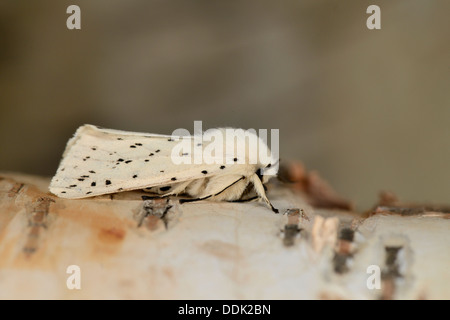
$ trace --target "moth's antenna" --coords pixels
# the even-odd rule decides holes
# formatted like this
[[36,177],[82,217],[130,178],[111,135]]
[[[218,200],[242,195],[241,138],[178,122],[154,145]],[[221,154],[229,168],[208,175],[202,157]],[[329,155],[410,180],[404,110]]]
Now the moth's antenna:
[[224,189],[213,195],[209,195],[201,198],[189,199],[180,199],[179,202],[180,204],[188,202],[193,202],[198,201],[205,200],[213,196],[216,196],[220,194],[235,184],[241,180],[245,179],[245,176],[243,176],[241,177],[235,181],[231,184],[224,188]]

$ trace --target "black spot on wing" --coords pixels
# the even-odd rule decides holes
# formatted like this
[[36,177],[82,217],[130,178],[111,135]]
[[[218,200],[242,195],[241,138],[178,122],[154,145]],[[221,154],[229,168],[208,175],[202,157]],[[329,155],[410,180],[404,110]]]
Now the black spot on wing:
[[106,180],[105,183],[105,185],[111,185],[111,181],[110,180]]
[[162,187],[161,186],[160,191],[166,192],[164,191],[167,191],[171,189],[171,186],[164,186],[166,187]]

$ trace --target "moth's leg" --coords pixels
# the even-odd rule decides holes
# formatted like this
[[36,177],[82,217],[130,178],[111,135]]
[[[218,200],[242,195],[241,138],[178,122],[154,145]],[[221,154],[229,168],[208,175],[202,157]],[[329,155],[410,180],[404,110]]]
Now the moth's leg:
[[168,185],[166,186],[161,186],[163,187],[157,186],[153,187],[149,187],[142,189],[145,192],[151,193],[155,195],[149,196],[146,197],[153,198],[164,198],[167,191],[172,189],[173,186]]
[[205,189],[203,193],[198,196],[201,197],[209,195],[213,195],[215,201],[228,201],[240,199],[245,191],[248,184],[248,180],[240,175],[236,174],[232,175],[226,175],[220,176],[210,177],[206,184]]
[[142,191],[150,193],[159,194],[159,190],[158,187],[148,187],[143,189],[142,190]]
[[206,184],[209,179],[210,178],[202,178],[192,181],[186,188],[186,193],[189,195],[197,197],[202,194],[204,193]]
[[171,189],[165,191],[167,191],[168,192],[163,195],[165,197],[173,195],[175,196],[181,193],[184,193],[187,187],[193,181],[184,181],[186,182],[181,182],[177,184],[171,186]]
[[209,195],[198,198],[192,199],[180,199],[180,203],[200,201],[201,200],[205,200],[212,197],[217,196],[221,194],[236,184],[240,181],[245,179],[245,176],[241,176],[241,177],[233,182],[229,185],[218,192],[214,194],[209,194]]
[[181,204],[188,202],[194,202],[208,199],[208,198],[212,197],[212,195],[208,195],[208,196],[200,198],[190,199],[180,199],[179,202]]
[[163,198],[174,195],[178,195],[180,193],[184,192],[186,188],[191,182],[192,181],[184,181],[186,182],[182,182],[165,186],[159,187],[155,187],[145,188],[144,191],[149,192],[156,194],[156,196],[152,196],[151,198]]
[[256,192],[263,201],[271,208],[273,212],[277,213],[279,212],[278,209],[274,208],[270,201],[268,199],[265,193],[264,186],[261,181],[257,174],[252,174],[254,175],[250,176],[250,182],[252,182],[254,186]]

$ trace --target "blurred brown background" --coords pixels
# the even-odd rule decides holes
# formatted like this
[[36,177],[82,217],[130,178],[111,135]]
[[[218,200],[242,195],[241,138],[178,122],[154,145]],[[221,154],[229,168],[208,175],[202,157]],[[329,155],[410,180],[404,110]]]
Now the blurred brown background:
[[[365,209],[374,203],[380,190],[392,190],[405,200],[449,203],[450,181],[450,0],[433,0],[345,1],[338,0],[278,1],[207,1],[88,0],[80,1],[0,1],[0,169],[53,176],[67,140],[79,125],[89,123],[117,129],[169,134],[178,127],[193,130],[193,120],[203,120],[204,128],[220,126],[280,129],[280,157],[300,159],[310,169],[317,169],[338,191]],[[81,7],[82,30],[66,29],[66,7],[74,3]],[[371,3],[381,6],[381,30],[368,30],[366,9]]]

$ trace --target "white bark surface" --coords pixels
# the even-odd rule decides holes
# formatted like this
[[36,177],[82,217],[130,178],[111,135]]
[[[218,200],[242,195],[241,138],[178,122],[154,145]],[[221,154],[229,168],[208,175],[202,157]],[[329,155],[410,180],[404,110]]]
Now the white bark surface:
[[[450,254],[448,247],[450,240],[450,225],[449,214],[427,212],[419,215],[403,216],[387,213],[374,215],[366,219],[352,212],[314,209],[307,205],[302,194],[280,184],[270,184],[268,195],[280,212],[275,214],[261,203],[222,203],[206,202],[179,204],[174,197],[170,202],[172,207],[162,219],[157,215],[144,217],[151,208],[164,211],[165,203],[144,202],[141,198],[142,192],[131,192],[82,200],[68,200],[55,197],[47,192],[49,179],[2,172],[0,176],[0,299],[79,299],[352,299],[450,299]],[[66,268],[75,264],[81,268],[81,289],[69,290],[66,285],[67,277]],[[380,289],[368,289],[367,284],[369,265],[379,266],[382,273]],[[342,237],[343,231],[354,231],[353,241]],[[288,215],[282,213],[293,208],[301,209]],[[296,233],[295,226],[302,230]]]

